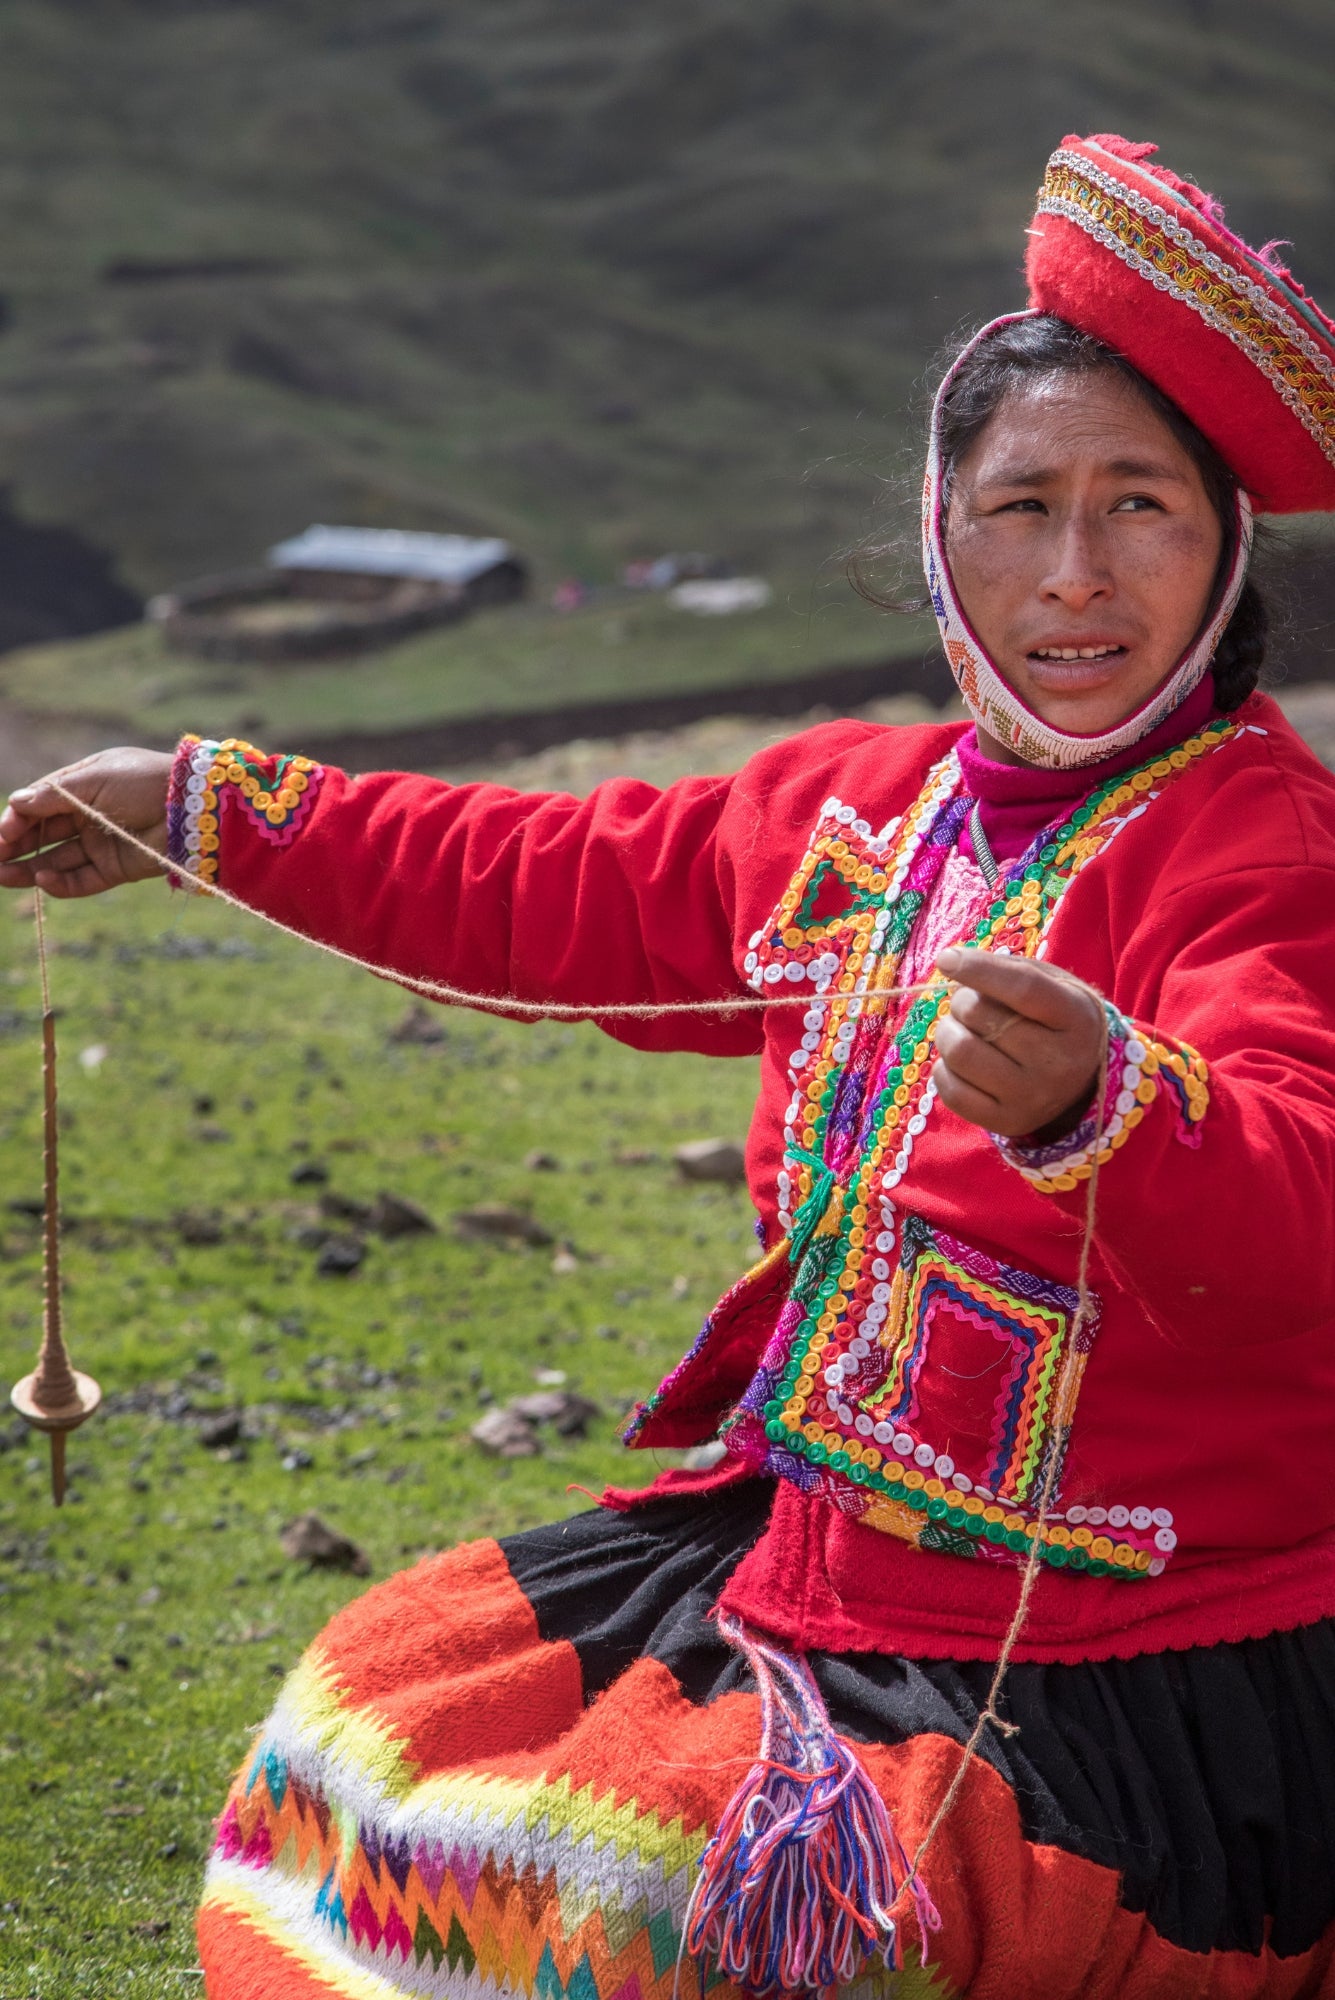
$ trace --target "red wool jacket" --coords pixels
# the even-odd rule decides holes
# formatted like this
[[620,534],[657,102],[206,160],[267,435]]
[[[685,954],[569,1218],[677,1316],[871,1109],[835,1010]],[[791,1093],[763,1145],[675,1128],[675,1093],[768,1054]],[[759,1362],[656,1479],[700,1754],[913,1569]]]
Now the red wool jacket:
[[[1052,920],[1047,956],[1102,990],[1128,1018],[1192,1045],[1209,1065],[1210,1105],[1191,1148],[1162,1095],[1100,1174],[1091,1276],[1103,1313],[1084,1375],[1062,1485],[1062,1505],[1140,1501],[1172,1521],[1178,1544],[1163,1573],[1137,1582],[1042,1569],[1017,1658],[1067,1662],[1254,1637],[1335,1614],[1335,783],[1269,700],[1257,695],[1240,711],[1241,732],[1183,772],[1075,878]],[[744,957],[784,892],[830,794],[877,827],[906,811],[961,729],[830,723],[762,752],[732,778],[686,779],[664,791],[625,778],[582,800],[396,775],[260,767],[261,807],[222,783],[193,840],[227,889],[294,927],[400,971],[494,994],[579,1004],[713,998],[745,993]],[[993,1657],[1015,1608],[1016,1568],[917,1549],[779,1480],[769,1530],[731,1579],[724,1601],[790,1645],[961,1659]],[[990,1136],[936,1106],[895,1196],[904,1211],[1009,1266],[1072,1286],[1086,1192],[1040,1193],[1003,1157]],[[762,1056],[761,1085],[747,1153],[750,1187],[770,1244],[778,1239],[776,1188],[800,1009],[605,1024],[640,1048]],[[667,1399],[653,1442],[706,1437],[750,1382],[773,1324],[773,1310],[696,1373],[687,1405]]]

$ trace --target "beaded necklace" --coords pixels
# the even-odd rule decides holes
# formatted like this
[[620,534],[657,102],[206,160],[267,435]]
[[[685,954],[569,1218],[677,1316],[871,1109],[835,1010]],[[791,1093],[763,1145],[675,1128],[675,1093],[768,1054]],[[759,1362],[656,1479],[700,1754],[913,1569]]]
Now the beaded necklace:
[[[944,1484],[955,1468],[927,1445],[918,1445],[907,1470],[897,1457],[907,1438],[887,1419],[907,1357],[895,1347],[912,1333],[904,1312],[922,1225],[911,1214],[901,1221],[893,1198],[937,1094],[932,1080],[937,1025],[949,1006],[950,988],[938,975],[885,1038],[885,998],[917,917],[971,807],[953,752],[930,771],[919,797],[899,824],[878,837],[835,799],[826,803],[811,846],[766,930],[753,939],[747,967],[753,985],[809,976],[825,1003],[809,1012],[802,1049],[796,1052],[779,1192],[794,1280],[761,1369],[728,1424],[728,1449],[760,1467],[828,1497],[872,1524],[921,1542],[928,1512],[935,1545],[963,1554],[1021,1555],[1040,1530],[1025,1502],[1041,1485],[1056,1414],[1051,1403],[1074,1297],[1067,1287],[1014,1272],[947,1238],[930,1251],[982,1299],[1000,1298],[1032,1321],[1032,1360],[1017,1409],[1008,1505],[986,1487],[965,1494]],[[1175,748],[1103,783],[1013,863],[968,942],[983,950],[1041,958],[1055,911],[1074,878],[1183,771],[1237,734],[1237,724],[1221,719]],[[1164,1567],[1142,1535],[1118,1542],[1083,1531],[1078,1544],[1060,1520],[1043,1530],[1042,1559],[1099,1575],[1141,1576]],[[852,898],[834,921],[815,921],[832,876]],[[1121,1140],[1144,1114],[1139,1102],[1124,1112]],[[1071,1187],[1090,1172],[1086,1163],[1061,1179]]]

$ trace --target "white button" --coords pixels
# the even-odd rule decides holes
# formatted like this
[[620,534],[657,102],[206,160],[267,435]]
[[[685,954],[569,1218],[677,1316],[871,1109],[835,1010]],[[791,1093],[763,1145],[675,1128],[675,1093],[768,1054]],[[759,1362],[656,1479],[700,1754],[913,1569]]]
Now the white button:
[[1108,1511],[1100,1507],[1091,1507],[1086,1512],[1086,1520],[1090,1526],[1101,1526],[1108,1520]]
[[951,1482],[957,1490],[964,1494],[972,1491],[972,1482],[967,1476],[959,1472],[952,1474]]
[[925,1469],[934,1465],[935,1454],[930,1444],[922,1443],[917,1446],[913,1454],[916,1463]]
[[880,1304],[888,1303],[891,1296],[892,1287],[886,1283],[878,1283],[873,1286],[872,1296],[873,1302]]
[[764,939],[765,933],[763,929],[757,929],[750,937],[748,941],[748,948],[753,951]]
[[820,810],[819,817],[823,819],[834,815],[838,812],[841,802],[836,795],[831,795],[823,804]]
[[864,839],[870,838],[872,829],[866,819],[858,818],[852,822],[853,831]]
[[800,1074],[806,1064],[807,1052],[799,1048],[791,1054],[788,1060],[789,1072],[795,1075]]
[[887,1305],[873,1301],[869,1306],[864,1317],[863,1326],[870,1328],[878,1328],[883,1325],[887,1317]]
[[782,981],[784,975],[782,966],[775,963],[771,963],[764,968],[763,976],[765,983],[776,984]]
[[784,967],[784,976],[791,983],[801,983],[806,977],[806,965],[798,961],[791,961]]
[[1153,1525],[1153,1517],[1150,1509],[1141,1506],[1131,1510],[1130,1517],[1130,1525],[1138,1532],[1143,1532]]
[[753,950],[749,950],[747,953],[743,962],[745,972],[749,973],[753,971],[758,961],[757,953]]
[[1077,1505],[1067,1509],[1066,1518],[1068,1522],[1078,1525],[1084,1522],[1087,1517],[1087,1510],[1082,1506]]
[[892,1187],[898,1184],[903,1177],[903,1169],[898,1167],[885,1175],[885,1186]]
[[834,816],[844,825],[851,825],[857,817],[856,809],[852,806],[840,805],[835,812]]
[[991,1490],[982,1484],[976,1484],[973,1490],[980,1497],[989,1502],[993,1500],[994,1496]]
[[1133,1090],[1125,1089],[1119,1093],[1114,1101],[1115,1111],[1123,1117],[1133,1109],[1138,1101]]
[[1157,1527],[1168,1528],[1173,1526],[1173,1516],[1170,1510],[1160,1507],[1152,1510],[1152,1521]]
[[1147,1572],[1149,1576],[1156,1577],[1162,1574],[1166,1566],[1164,1559],[1160,1557],[1151,1559]]
[[926,1119],[921,1113],[915,1113],[908,1123],[907,1130],[910,1135],[915,1137],[925,1129]]
[[841,1401],[837,1407],[837,1413],[841,1423],[846,1427],[852,1426],[854,1419],[854,1413],[848,1404]]
[[841,1365],[836,1362],[827,1367],[823,1372],[823,1379],[831,1388],[838,1388],[843,1378],[843,1371]]
[[1122,1070],[1122,1084],[1125,1089],[1133,1091],[1137,1088],[1141,1080],[1140,1069],[1128,1063]]
[[888,1445],[892,1442],[894,1435],[893,1428],[889,1423],[879,1422],[874,1425],[872,1434],[878,1444]]
[[894,1434],[893,1443],[893,1448],[898,1456],[906,1458],[912,1456],[914,1449],[914,1441],[911,1436],[904,1432]]
[[882,1253],[890,1252],[895,1246],[895,1236],[892,1229],[884,1229],[877,1236],[875,1240],[875,1248]]
[[947,1454],[939,1454],[935,1460],[935,1469],[937,1476],[943,1480],[950,1479],[956,1469],[953,1459]]
[[826,1010],[811,1006],[803,1017],[804,1028],[810,1033],[815,1034],[821,1029],[824,1023]]
[[1130,1511],[1123,1505],[1116,1505],[1108,1510],[1107,1520],[1108,1525],[1116,1529],[1126,1528],[1130,1520]]
[[891,1275],[890,1267],[883,1257],[878,1257],[873,1260],[871,1268],[874,1279],[881,1281],[889,1279]]
[[865,1357],[870,1351],[870,1344],[863,1336],[859,1335],[850,1342],[849,1354],[860,1359]]
[[1161,1528],[1156,1533],[1154,1538],[1155,1546],[1166,1555],[1171,1553],[1177,1546],[1177,1537],[1174,1530],[1170,1528]]
[[1146,1046],[1138,1039],[1128,1039],[1124,1047],[1124,1053],[1129,1063],[1140,1064],[1144,1061],[1147,1051]]
[[859,1413],[854,1420],[854,1427],[859,1434],[865,1436],[871,1435],[873,1428],[872,1419],[865,1413]]

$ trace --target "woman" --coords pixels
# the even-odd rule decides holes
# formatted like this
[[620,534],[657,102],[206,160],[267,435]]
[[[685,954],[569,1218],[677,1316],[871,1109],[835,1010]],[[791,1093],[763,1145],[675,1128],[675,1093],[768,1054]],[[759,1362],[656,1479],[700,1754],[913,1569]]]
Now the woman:
[[[1335,508],[1335,331],[1286,274],[1234,238],[1212,200],[1106,134],[1054,154],[1029,239],[1030,310],[985,328],[946,378],[933,419],[923,545],[932,600],[973,725],[891,730],[838,721],[762,753],[732,779],[607,784],[586,801],[335,770],[189,738],[174,758],[110,751],[56,777],[190,873],[358,956],[490,994],[585,1004],[797,1001],[604,1023],[636,1046],[764,1056],[748,1161],[765,1251],[630,1428],[638,1445],[728,1444],[713,1473],[671,1473],[554,1528],[464,1546],[379,1585],[337,1616],[291,1675],[222,1816],[199,1932],[213,1999],[470,1992],[668,1996],[689,1949],[728,1991],[823,1992],[929,1956],[935,1992],[987,1997],[1335,1994],[1335,1003],[1335,784],[1255,686],[1265,618],[1247,574],[1253,510]],[[0,883],[77,896],[150,871],[43,782],[16,793],[0,826]],[[975,1758],[962,1761],[1006,1646],[1012,1664]]]

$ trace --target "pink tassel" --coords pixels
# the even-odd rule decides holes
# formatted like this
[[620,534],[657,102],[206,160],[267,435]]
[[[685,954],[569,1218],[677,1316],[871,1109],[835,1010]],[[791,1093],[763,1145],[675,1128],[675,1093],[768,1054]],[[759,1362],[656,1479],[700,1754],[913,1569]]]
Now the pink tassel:
[[826,2000],[860,1975],[873,1957],[898,1970],[897,1926],[890,1912],[908,1882],[924,1940],[941,1922],[925,1888],[917,1882],[879,1794],[852,1748],[836,1735],[806,1661],[745,1630],[740,1620],[724,1612],[718,1620],[721,1635],[744,1655],[755,1677],[762,1701],[761,1755],[729,1803],[704,1854],[686,1915],[685,1946],[700,1962],[707,1959],[756,2000],[801,1995]]

